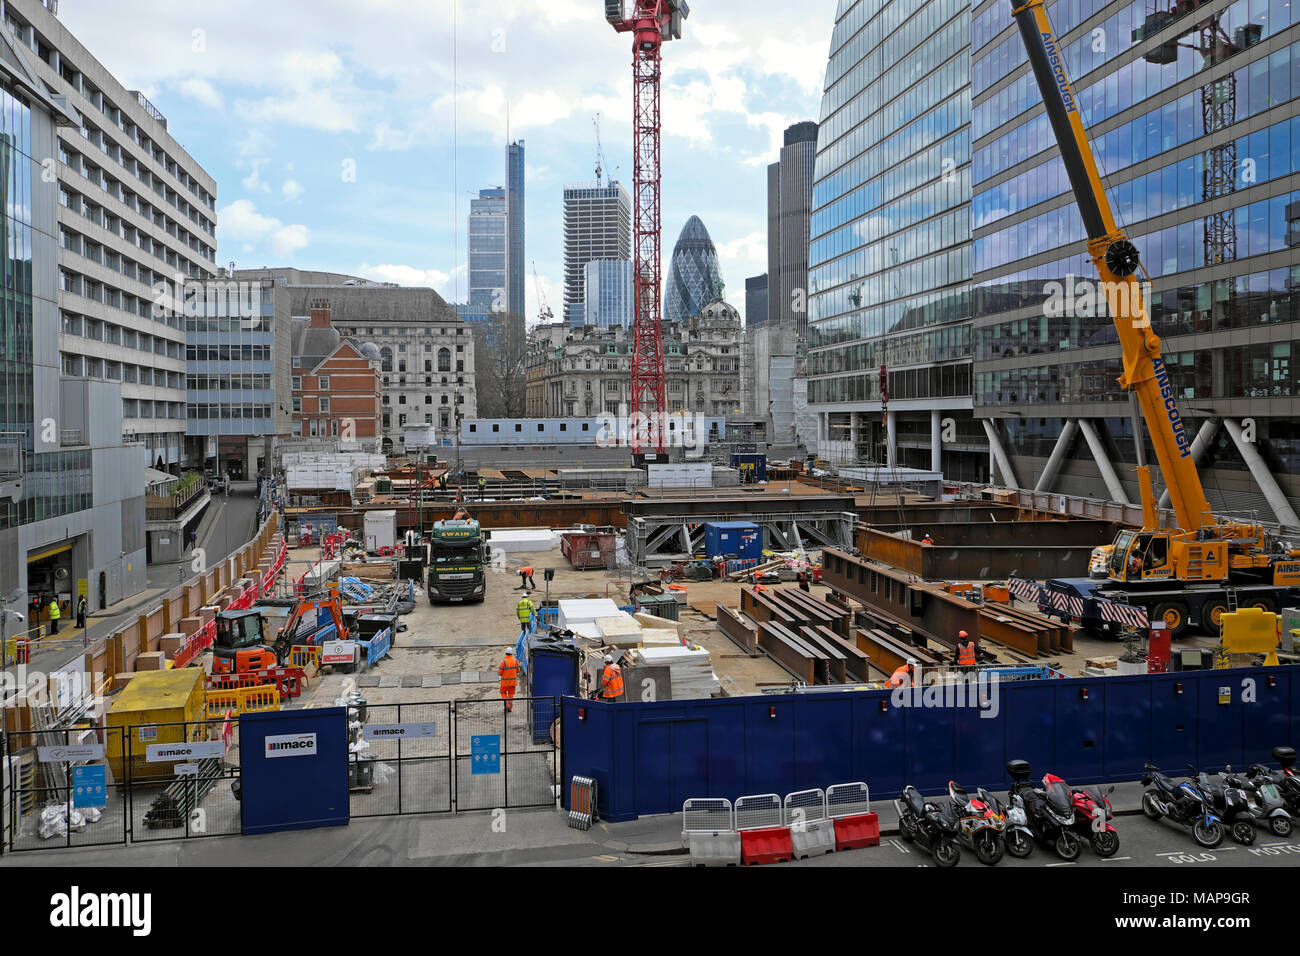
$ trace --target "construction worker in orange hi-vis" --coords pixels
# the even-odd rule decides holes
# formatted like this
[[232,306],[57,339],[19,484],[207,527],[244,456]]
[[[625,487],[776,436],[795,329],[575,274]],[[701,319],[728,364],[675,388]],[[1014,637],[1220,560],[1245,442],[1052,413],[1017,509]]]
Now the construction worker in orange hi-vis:
[[498,668],[498,673],[500,680],[500,696],[505,702],[507,711],[513,710],[512,701],[515,696],[520,665],[512,649],[508,649]]
[[975,666],[977,662],[975,642],[969,639],[968,634],[965,630],[961,630],[958,635],[957,648],[957,664],[964,667]]
[[915,678],[916,659],[909,657],[905,663],[897,668],[886,683],[887,688],[909,687],[913,685]]
[[615,700],[623,694],[624,684],[620,666],[614,663],[612,655],[607,654],[604,659],[604,667],[601,677],[601,698],[611,701]]

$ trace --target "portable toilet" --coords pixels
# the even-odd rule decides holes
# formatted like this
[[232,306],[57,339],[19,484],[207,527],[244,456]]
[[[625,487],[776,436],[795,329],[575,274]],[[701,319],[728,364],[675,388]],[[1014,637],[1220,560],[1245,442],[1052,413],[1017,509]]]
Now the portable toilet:
[[714,559],[734,555],[741,559],[761,560],[762,544],[762,536],[761,527],[751,522],[732,521],[707,523],[704,527],[706,551],[709,558]]

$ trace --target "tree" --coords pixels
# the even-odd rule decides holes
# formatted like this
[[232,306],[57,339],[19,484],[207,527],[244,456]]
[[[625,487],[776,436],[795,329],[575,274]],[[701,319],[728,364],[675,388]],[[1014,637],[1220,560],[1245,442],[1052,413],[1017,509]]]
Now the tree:
[[475,344],[475,367],[478,416],[482,418],[516,418],[524,416],[526,409],[526,378],[527,332],[523,316],[515,313],[497,313],[484,320],[471,323]]

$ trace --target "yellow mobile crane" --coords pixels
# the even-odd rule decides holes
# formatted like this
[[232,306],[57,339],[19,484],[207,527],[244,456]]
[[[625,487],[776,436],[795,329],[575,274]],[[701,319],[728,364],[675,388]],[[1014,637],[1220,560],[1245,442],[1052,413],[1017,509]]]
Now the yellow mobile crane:
[[[1066,71],[1064,52],[1054,35],[1043,0],[1011,0],[1012,8],[1085,227],[1088,253],[1099,273],[1103,292],[1121,344],[1123,369],[1118,384],[1129,393],[1137,452],[1137,470],[1144,521],[1140,531],[1122,530],[1111,548],[1108,583],[1097,585],[1076,579],[1048,583],[1048,588],[1144,608],[1154,618],[1163,620],[1175,636],[1193,622],[1217,634],[1220,615],[1241,605],[1271,611],[1300,584],[1300,551],[1277,543],[1260,525],[1218,519],[1211,511],[1193,459],[1192,444],[1178,410],[1176,396],[1137,281],[1142,266],[1138,250],[1115,221],[1080,114],[1078,100]],[[1143,444],[1139,410],[1149,433],[1174,512],[1176,527],[1162,530]]]

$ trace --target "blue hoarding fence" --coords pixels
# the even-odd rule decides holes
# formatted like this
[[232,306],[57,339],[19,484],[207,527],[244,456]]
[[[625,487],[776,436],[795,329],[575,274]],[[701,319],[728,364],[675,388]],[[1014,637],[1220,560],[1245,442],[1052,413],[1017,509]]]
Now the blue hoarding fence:
[[597,780],[600,817],[613,822],[680,810],[685,799],[810,789],[845,780],[868,780],[877,797],[895,797],[908,783],[927,793],[942,792],[953,778],[968,786],[1005,787],[1004,763],[1017,757],[1028,760],[1036,773],[1055,772],[1072,783],[1117,782],[1139,779],[1146,761],[1176,772],[1189,764],[1209,768],[1271,761],[1270,748],[1300,740],[1300,667],[1292,665],[1147,675],[1019,681],[977,685],[963,697],[898,691],[853,691],[616,704],[566,697],[562,702],[565,795],[572,775]]

